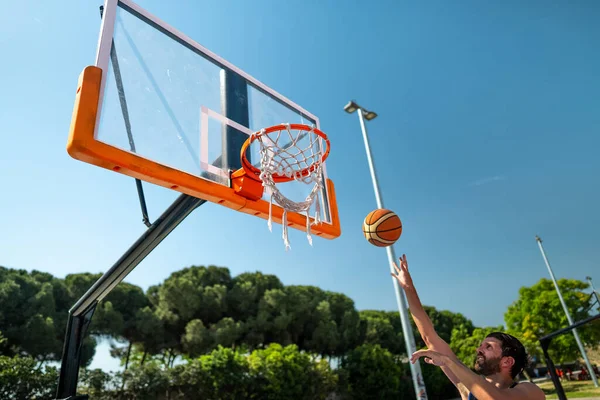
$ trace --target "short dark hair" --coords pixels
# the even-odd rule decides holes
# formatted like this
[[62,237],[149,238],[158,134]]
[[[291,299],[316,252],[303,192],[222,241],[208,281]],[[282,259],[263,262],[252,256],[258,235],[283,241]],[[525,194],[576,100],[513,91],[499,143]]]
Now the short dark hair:
[[487,335],[487,338],[494,338],[500,341],[502,345],[502,357],[511,357],[516,361],[511,369],[511,377],[514,379],[522,370],[528,366],[529,362],[529,357],[523,344],[515,337],[506,333],[500,332],[493,332]]

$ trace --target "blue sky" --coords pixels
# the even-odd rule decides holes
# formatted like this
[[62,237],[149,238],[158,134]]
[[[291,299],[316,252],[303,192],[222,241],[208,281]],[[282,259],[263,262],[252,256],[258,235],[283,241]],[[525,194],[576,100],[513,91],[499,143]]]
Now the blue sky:
[[[379,1],[370,6],[358,1],[178,1],[140,0],[138,4],[318,116],[333,145],[327,171],[336,184],[343,234],[335,241],[316,239],[311,249],[302,233],[291,231],[292,251],[285,252],[278,227],[270,233],[265,222],[210,203],[198,209],[126,278],[145,289],[164,280],[171,272],[192,265],[226,265],[233,275],[254,270],[275,274],[286,284],[310,284],[349,295],[360,309],[394,310],[396,306],[385,250],[372,247],[363,238],[360,224],[375,202],[357,115],[347,115],[342,108],[351,98],[380,114],[368,127],[385,205],[401,216],[405,230],[395,248],[398,255],[406,251],[423,303],[464,314],[480,326],[503,324],[503,312],[517,297],[519,287],[531,285],[548,275],[533,236],[541,235],[556,276],[583,280],[589,274],[600,282],[595,256],[599,239],[600,161],[596,154],[600,141],[600,56],[596,48],[600,33],[600,6],[593,1],[516,2],[421,2]],[[0,115],[1,127],[0,266],[48,271],[59,277],[81,271],[105,272],[144,231],[133,179],[72,160],[65,150],[78,74],[94,62],[100,22],[97,1],[44,2],[36,0],[5,3],[0,19],[0,51],[4,55],[0,76]],[[153,221],[173,200],[177,193],[145,184],[150,217]],[[101,350],[96,365],[110,365]]]

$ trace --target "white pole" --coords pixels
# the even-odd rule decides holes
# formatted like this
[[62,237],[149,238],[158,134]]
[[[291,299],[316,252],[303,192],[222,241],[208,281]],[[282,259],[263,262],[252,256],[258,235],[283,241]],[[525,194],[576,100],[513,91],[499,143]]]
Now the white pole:
[[[558,296],[568,320],[570,326],[574,324],[565,302],[560,291],[554,275],[549,263],[542,245],[542,241],[540,237],[536,235],[536,239],[552,280],[556,289]],[[588,358],[584,347],[582,343],[577,331],[574,327],[572,330],[581,353],[594,383],[595,387],[599,386],[595,373]]]
[[[392,278],[394,286],[398,308],[400,315],[407,354],[409,358],[416,349],[412,328],[410,324],[406,302],[403,291],[396,280]],[[370,170],[378,209],[379,208],[384,208],[382,199],[380,193],[379,186],[374,165],[363,115],[363,111],[359,107],[358,113]],[[417,399],[428,399],[424,382],[419,362],[412,365],[409,361],[413,383]],[[394,251],[393,246],[386,247],[390,270],[393,274],[395,272],[393,264],[397,259]]]

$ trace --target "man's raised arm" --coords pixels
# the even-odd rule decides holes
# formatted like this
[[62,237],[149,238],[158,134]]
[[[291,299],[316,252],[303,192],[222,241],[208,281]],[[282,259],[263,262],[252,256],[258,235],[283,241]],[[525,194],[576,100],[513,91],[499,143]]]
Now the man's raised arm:
[[[400,267],[394,263],[396,274],[391,273],[404,290],[406,295],[410,312],[420,334],[423,340],[428,348],[458,361],[457,357],[453,352],[448,344],[437,334],[431,321],[424,309],[422,305],[411,277],[408,271],[408,264],[405,254],[399,260]],[[453,382],[460,392],[464,400],[468,397],[468,391],[465,386],[461,384],[459,379],[452,372],[449,368],[442,367],[443,371],[449,379]]]

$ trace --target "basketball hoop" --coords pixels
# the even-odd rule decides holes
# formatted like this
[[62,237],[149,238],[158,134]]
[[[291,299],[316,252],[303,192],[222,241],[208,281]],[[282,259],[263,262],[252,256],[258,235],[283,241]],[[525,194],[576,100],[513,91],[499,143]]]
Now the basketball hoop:
[[[268,227],[272,231],[272,202],[274,201],[283,208],[282,224],[283,228],[283,239],[287,250],[289,249],[287,211],[306,214],[306,229],[308,241],[312,246],[311,227],[309,212],[315,202],[314,224],[319,224],[321,206],[319,200],[319,193],[323,187],[323,178],[322,171],[324,163],[329,154],[330,143],[326,135],[317,128],[302,124],[280,124],[262,130],[251,135],[244,143],[241,150],[241,160],[242,168],[232,174],[232,178],[242,183],[236,185],[236,191],[240,194],[249,198],[257,199],[262,197],[263,188],[267,188],[270,194]],[[314,183],[312,190],[306,198],[300,201],[294,201],[284,196],[278,188],[276,184],[288,182],[294,180],[309,185]],[[260,164],[256,166],[252,165],[246,155],[248,148],[254,141],[258,141],[260,145]],[[244,177],[248,177],[252,180],[242,187]],[[262,182],[259,186],[251,181]],[[322,148],[325,141],[326,149]]]

